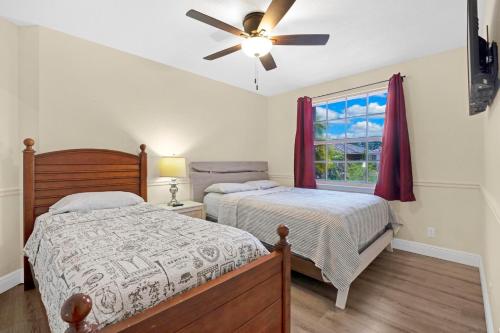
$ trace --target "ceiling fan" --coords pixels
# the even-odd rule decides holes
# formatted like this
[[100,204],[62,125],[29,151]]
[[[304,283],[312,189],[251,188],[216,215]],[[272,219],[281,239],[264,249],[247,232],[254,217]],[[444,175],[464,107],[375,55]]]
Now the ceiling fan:
[[236,45],[204,57],[207,60],[214,60],[242,49],[244,53],[251,57],[258,57],[264,67],[267,71],[277,68],[276,64],[270,52],[273,45],[324,45],[328,42],[329,34],[312,34],[284,35],[270,36],[269,34],[274,27],[278,24],[295,2],[295,0],[272,0],[266,12],[252,12],[246,15],[243,20],[244,31],[207,15],[192,9],[186,13],[187,16],[245,39],[241,43]]

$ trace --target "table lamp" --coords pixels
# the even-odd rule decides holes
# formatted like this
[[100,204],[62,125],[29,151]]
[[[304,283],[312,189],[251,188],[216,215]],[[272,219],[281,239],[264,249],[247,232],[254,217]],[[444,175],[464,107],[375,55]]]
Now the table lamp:
[[171,195],[171,199],[168,203],[169,206],[182,206],[183,204],[176,200],[176,196],[178,189],[176,180],[180,177],[186,177],[186,162],[185,158],[181,157],[173,157],[162,157],[159,164],[161,177],[170,177],[172,178],[170,190]]

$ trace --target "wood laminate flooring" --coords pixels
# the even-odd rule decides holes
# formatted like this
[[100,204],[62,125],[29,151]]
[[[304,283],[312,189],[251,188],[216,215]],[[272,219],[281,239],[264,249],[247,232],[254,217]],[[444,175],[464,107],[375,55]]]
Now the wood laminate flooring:
[[[342,311],[334,308],[335,289],[324,284],[295,273],[293,275],[292,300],[292,332],[343,332],[347,333],[378,332],[382,333],[401,332],[423,332],[427,333],[448,332],[486,332],[479,273],[475,268],[396,250],[394,253],[384,252],[361,274],[351,287],[346,310]],[[25,293],[20,285],[0,295],[0,332],[49,332],[39,294],[35,289]]]

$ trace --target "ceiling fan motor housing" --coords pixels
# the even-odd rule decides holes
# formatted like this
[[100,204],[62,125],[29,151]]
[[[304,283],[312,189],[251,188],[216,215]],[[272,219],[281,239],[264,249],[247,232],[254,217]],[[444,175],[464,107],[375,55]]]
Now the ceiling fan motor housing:
[[244,31],[251,35],[254,35],[258,33],[258,28],[261,21],[265,13],[261,12],[250,12],[252,13],[247,14],[244,19],[243,21]]

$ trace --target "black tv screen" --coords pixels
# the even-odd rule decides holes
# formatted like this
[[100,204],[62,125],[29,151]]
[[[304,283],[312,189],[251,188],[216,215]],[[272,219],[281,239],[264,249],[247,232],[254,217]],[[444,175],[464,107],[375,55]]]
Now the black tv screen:
[[472,115],[485,111],[487,106],[493,101],[497,89],[498,61],[497,47],[495,42],[490,46],[488,41],[479,36],[479,25],[477,5],[477,0],[468,0],[467,4],[468,8],[467,23],[467,39],[468,61],[468,75],[469,97],[469,113]]

